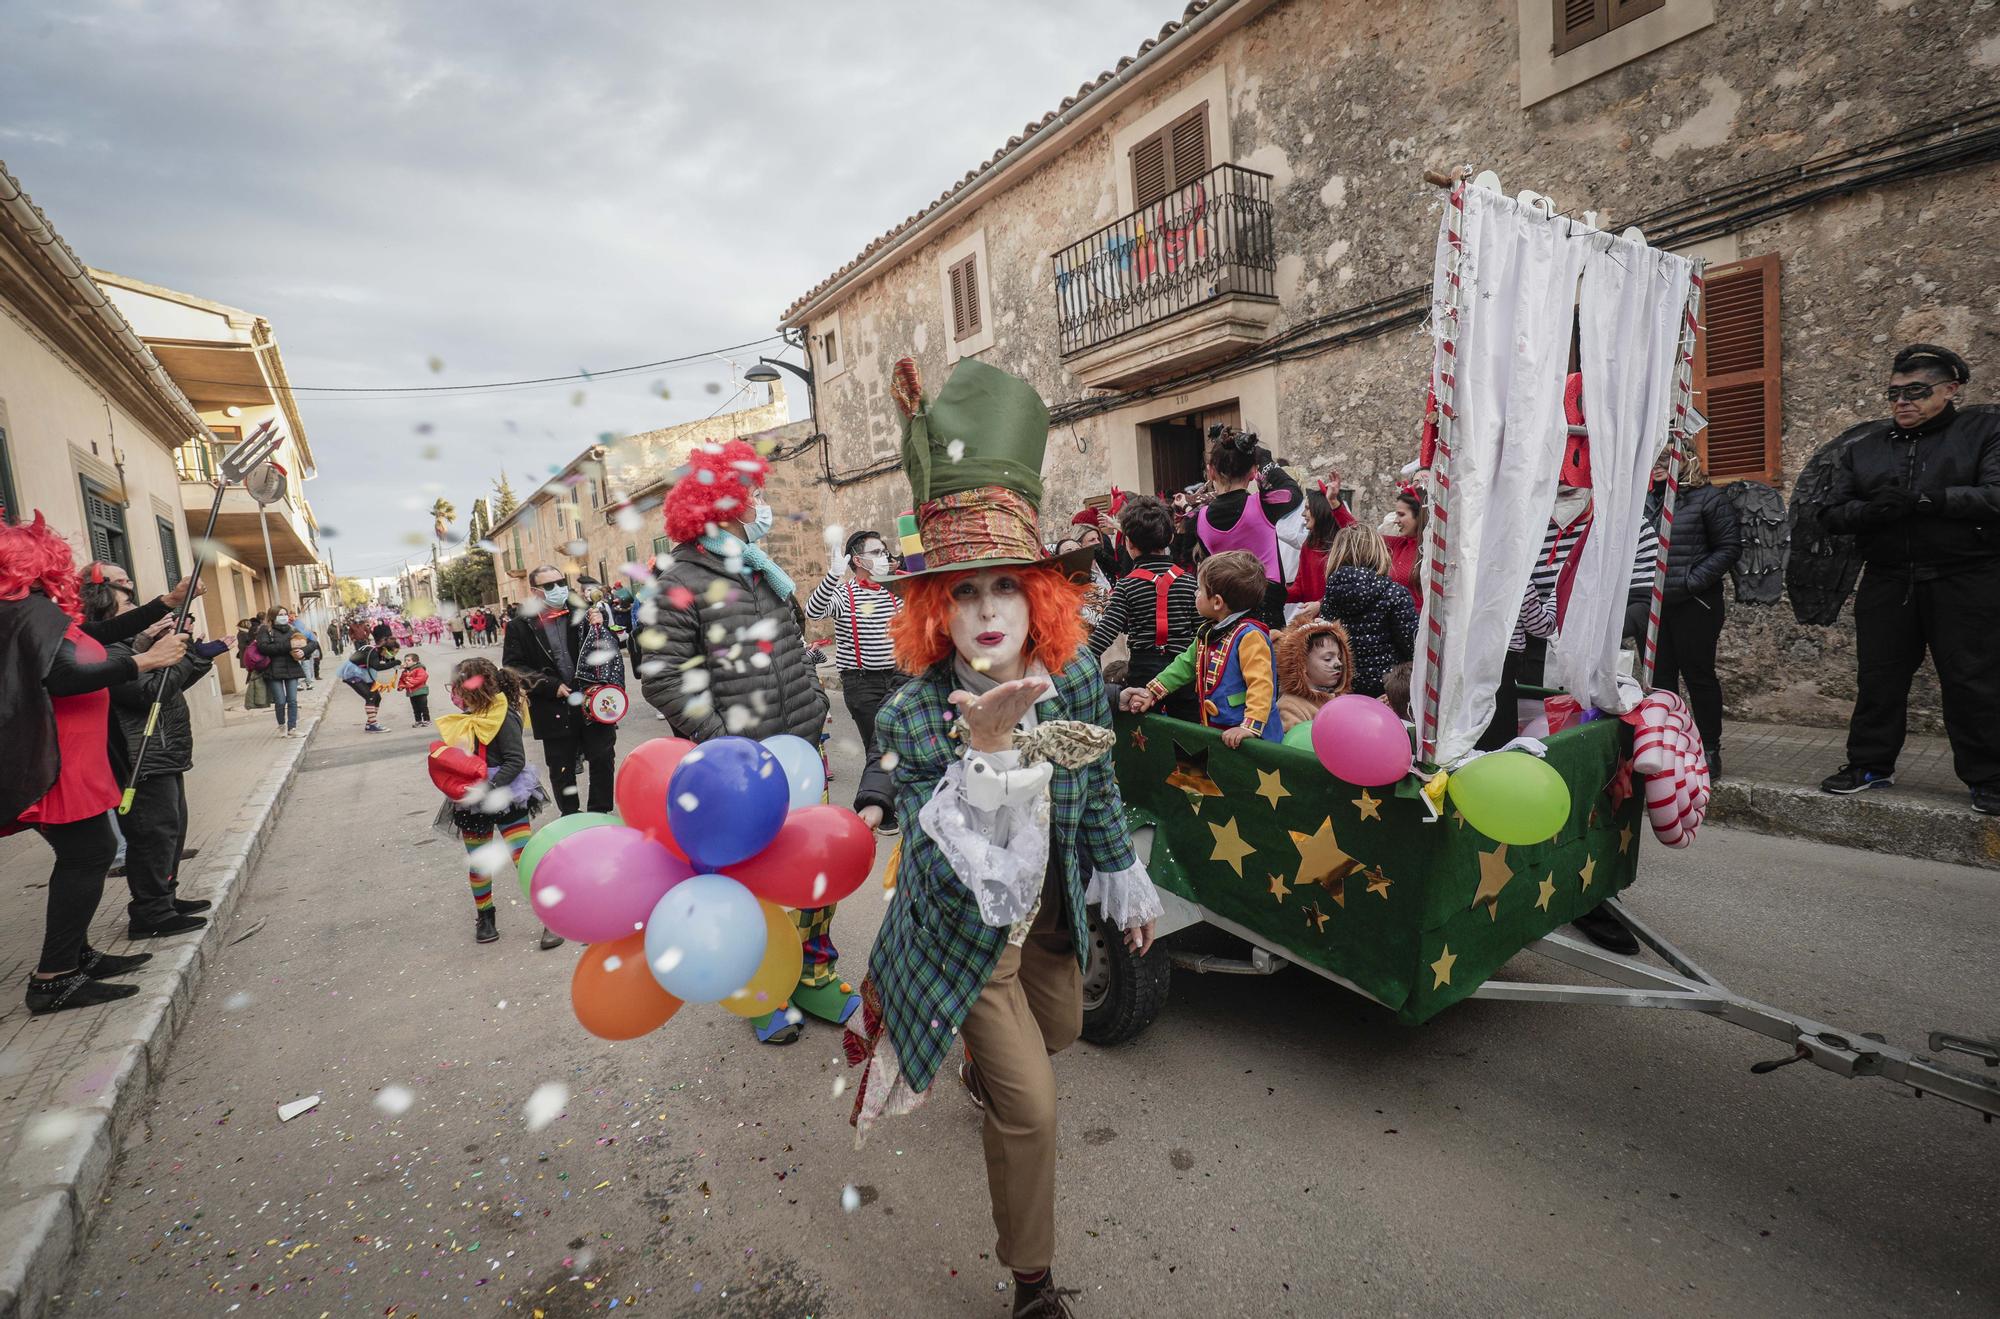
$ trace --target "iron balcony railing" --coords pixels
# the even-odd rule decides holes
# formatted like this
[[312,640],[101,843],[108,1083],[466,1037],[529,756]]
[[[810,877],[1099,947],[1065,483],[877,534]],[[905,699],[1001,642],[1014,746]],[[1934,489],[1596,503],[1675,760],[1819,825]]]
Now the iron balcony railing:
[[1220,298],[1239,296],[1275,300],[1276,253],[1269,174],[1226,163],[1054,254],[1060,353],[1065,356],[1084,351]]

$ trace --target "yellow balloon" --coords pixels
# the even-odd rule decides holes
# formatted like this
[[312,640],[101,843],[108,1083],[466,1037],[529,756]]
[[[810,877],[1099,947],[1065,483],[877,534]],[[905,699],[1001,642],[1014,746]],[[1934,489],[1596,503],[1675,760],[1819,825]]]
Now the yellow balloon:
[[767,925],[767,947],[762,962],[745,987],[721,1002],[721,1006],[738,1017],[757,1018],[786,1007],[803,971],[803,948],[799,931],[790,914],[785,909],[760,899],[759,903]]

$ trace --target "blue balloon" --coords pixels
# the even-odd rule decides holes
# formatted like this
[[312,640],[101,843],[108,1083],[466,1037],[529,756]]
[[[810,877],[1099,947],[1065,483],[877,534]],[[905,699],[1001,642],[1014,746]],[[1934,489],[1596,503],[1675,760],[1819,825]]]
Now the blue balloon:
[[746,887],[720,874],[701,874],[682,881],[659,900],[644,925],[644,942],[649,969],[664,990],[687,1003],[716,1003],[741,990],[758,970],[766,951],[770,931],[758,900]]
[[673,836],[695,865],[716,872],[761,852],[775,838],[789,811],[791,787],[778,757],[757,742],[741,737],[724,737],[701,744],[681,758],[668,782],[668,817]]
[[792,734],[779,734],[763,739],[762,745],[774,754],[780,762],[790,787],[789,805],[794,809],[822,803],[826,785],[825,765],[817,749],[805,739]]

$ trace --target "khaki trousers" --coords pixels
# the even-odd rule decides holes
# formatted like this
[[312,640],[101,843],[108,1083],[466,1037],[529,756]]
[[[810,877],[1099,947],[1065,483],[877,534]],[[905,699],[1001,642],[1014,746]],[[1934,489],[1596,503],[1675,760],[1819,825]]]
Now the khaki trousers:
[[961,1036],[974,1063],[974,1087],[985,1106],[983,1139],[999,1262],[1012,1270],[1031,1272],[1050,1267],[1054,1246],[1055,1177],[1057,1154],[1056,1087],[1050,1056],[1072,1044],[1082,1029],[1082,976],[1063,913],[1062,889],[1051,883],[1025,945],[1005,948],[994,972],[961,1026]]

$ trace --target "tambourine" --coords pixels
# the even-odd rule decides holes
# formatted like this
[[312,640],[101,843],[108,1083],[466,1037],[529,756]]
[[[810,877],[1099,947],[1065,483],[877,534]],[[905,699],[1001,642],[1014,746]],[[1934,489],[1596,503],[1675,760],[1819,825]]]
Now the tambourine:
[[617,725],[626,714],[629,702],[627,694],[622,687],[611,685],[599,685],[586,691],[585,709],[589,717],[598,724]]

